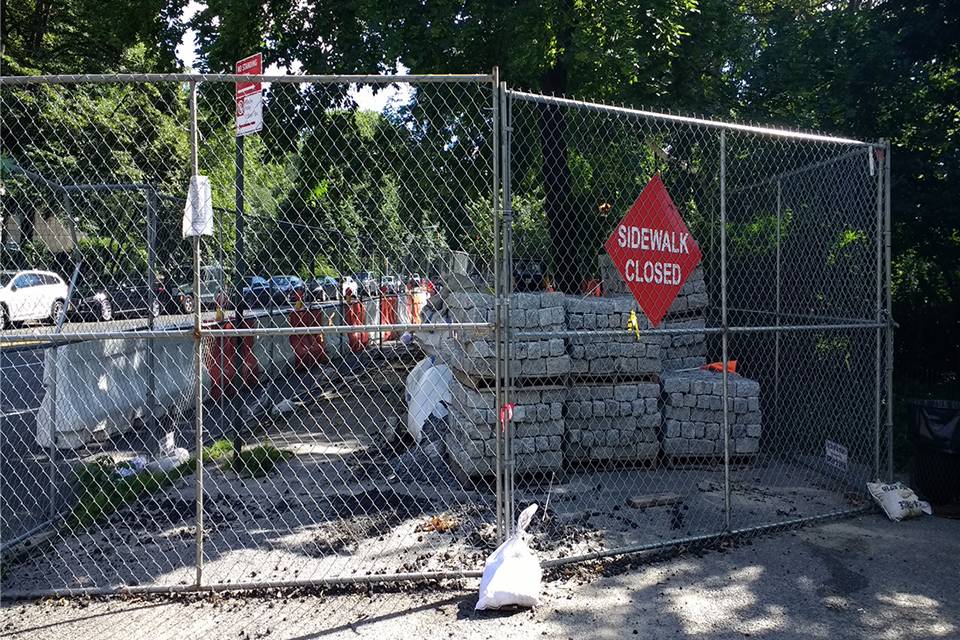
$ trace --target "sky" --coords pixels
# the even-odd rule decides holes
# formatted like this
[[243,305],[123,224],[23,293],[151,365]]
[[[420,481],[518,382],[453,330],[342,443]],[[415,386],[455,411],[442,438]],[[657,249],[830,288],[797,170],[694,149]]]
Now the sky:
[[[406,86],[401,87],[389,86],[381,89],[375,94],[371,85],[359,86],[355,85],[349,92],[357,103],[359,109],[379,112],[383,112],[388,105],[409,102],[413,91],[412,87]],[[196,59],[196,32],[188,28],[176,49],[177,58],[181,61],[188,70],[193,70]],[[297,74],[301,70],[299,64],[295,63],[289,68],[270,63],[269,59],[265,61],[267,65],[264,74]],[[204,3],[191,0],[187,5],[181,17],[181,21],[185,23],[194,17],[196,13],[206,7]],[[407,73],[409,69],[400,64],[399,71],[401,75]]]

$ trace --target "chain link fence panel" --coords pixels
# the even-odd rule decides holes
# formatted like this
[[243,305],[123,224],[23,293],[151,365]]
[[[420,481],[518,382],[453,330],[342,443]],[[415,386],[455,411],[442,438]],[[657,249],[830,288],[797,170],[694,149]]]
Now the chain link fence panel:
[[[264,128],[256,135],[236,137],[236,76],[5,78],[0,83],[0,204],[3,213],[0,471],[5,593],[35,594],[242,588],[473,576],[528,502],[544,506],[532,543],[548,565],[801,522],[863,508],[863,480],[883,475],[888,453],[888,217],[884,145],[714,122],[507,91],[494,76],[264,77]],[[675,209],[690,236],[657,240],[675,254],[695,255],[676,299],[654,295],[641,310],[604,247],[632,205],[656,227]],[[214,231],[194,245],[181,237],[184,206],[193,173],[209,178]],[[633,264],[628,279],[680,277],[678,269]],[[704,365],[735,361],[736,374],[701,370]]]
[[[507,91],[509,232],[506,263],[513,286],[509,343],[518,350],[505,382],[507,401],[515,406],[508,440],[508,505],[550,504],[535,539],[550,564],[768,529],[866,508],[865,481],[885,473],[884,382],[883,170],[884,146],[825,136],[732,124]],[[631,290],[639,284],[645,296],[638,302]]]

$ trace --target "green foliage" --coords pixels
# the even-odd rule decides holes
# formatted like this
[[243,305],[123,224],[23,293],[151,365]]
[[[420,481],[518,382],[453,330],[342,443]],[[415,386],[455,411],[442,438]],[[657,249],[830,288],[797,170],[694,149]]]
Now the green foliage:
[[[305,73],[394,71],[400,63],[417,73],[478,71],[497,66],[511,86],[581,97],[744,118],[840,132],[867,140],[890,135],[893,144],[894,284],[898,373],[939,382],[960,378],[960,178],[960,3],[935,0],[655,0],[643,3],[570,0],[465,3],[460,0],[373,2],[207,0],[190,24],[198,33],[200,69],[227,72],[239,58],[261,49],[270,63],[300,66]],[[302,273],[342,273],[405,260],[428,260],[452,248],[492,256],[485,149],[479,162],[467,162],[469,146],[488,134],[489,121],[467,123],[441,87],[418,87],[412,102],[383,115],[352,113],[344,86],[272,86],[262,135],[247,138],[248,253],[250,262]],[[588,275],[593,249],[652,171],[659,170],[705,252],[715,251],[717,204],[715,149],[705,140],[664,152],[665,131],[606,131],[598,118],[568,132],[562,118],[545,127],[530,113],[527,126],[543,127],[540,139],[514,141],[518,251],[556,263],[556,245],[570,245],[573,275]],[[7,190],[4,205],[31,218],[62,214],[59,203],[9,174],[14,163],[65,183],[149,181],[161,191],[182,197],[189,172],[185,91],[178,85],[107,85],[3,87],[2,169]],[[3,5],[4,70],[6,74],[173,70],[185,0],[120,0],[116,2],[24,0]],[[201,86],[201,167],[214,180],[216,205],[233,211],[232,85]],[[143,246],[142,209],[119,200],[88,198],[74,203],[82,231],[91,239],[111,237],[125,247]],[[770,213],[730,224],[731,255],[757,257],[757,269],[768,267],[772,233]],[[871,230],[813,226],[804,232],[825,232],[833,247],[818,259],[832,275],[847,269]],[[179,206],[162,207],[160,233],[166,244],[160,262],[184,262],[178,241]],[[730,137],[727,154],[743,176],[762,167],[749,146]],[[217,217],[219,250],[229,255],[236,243],[230,213]],[[26,249],[40,261],[53,260],[27,238]],[[790,243],[791,223],[785,215],[781,234]],[[796,210],[796,222],[808,220],[809,211]]]
[[292,457],[294,453],[279,449],[268,441],[252,447],[242,448],[238,457],[235,456],[234,444],[230,440],[221,439],[203,448],[202,459],[205,464],[212,463],[216,464],[222,468],[231,468],[242,476],[254,478],[262,478],[274,471],[279,463]]
[[219,439],[212,444],[204,447],[201,458],[204,464],[211,463],[217,463],[231,455],[233,451],[233,443],[227,439]]
[[[3,3],[3,42],[6,54],[21,64],[48,73],[97,73],[127,71],[172,71],[176,69],[173,53],[183,34],[183,28],[178,19],[188,0],[113,0],[106,2],[99,0],[18,0]],[[131,59],[129,53],[132,48],[140,48],[139,58]]]
[[242,449],[238,461],[234,464],[234,469],[243,476],[259,479],[265,477],[274,471],[279,463],[292,457],[292,452],[280,450],[268,442],[251,448]]
[[66,526],[72,529],[81,529],[109,517],[121,508],[132,505],[143,497],[157,492],[170,486],[178,480],[192,473],[194,464],[192,460],[185,462],[169,472],[150,472],[144,471],[125,477],[120,477],[117,472],[130,464],[125,462],[115,463],[112,459],[104,458],[81,466],[75,470],[74,485],[77,501],[65,519]]

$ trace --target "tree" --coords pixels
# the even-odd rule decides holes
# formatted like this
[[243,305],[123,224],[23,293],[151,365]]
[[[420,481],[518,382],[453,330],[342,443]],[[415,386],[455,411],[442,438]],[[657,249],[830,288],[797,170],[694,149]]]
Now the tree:
[[[226,3],[213,3],[196,21],[211,24],[216,16],[222,26],[218,36],[209,32],[201,42],[201,55],[214,69],[225,66],[223,49],[232,46],[232,56],[241,54],[235,43],[267,42],[269,53],[280,62],[298,61],[306,73],[348,72],[396,69],[399,61],[417,73],[456,73],[499,66],[511,83],[557,95],[573,93],[599,98],[650,99],[660,94],[684,32],[683,21],[697,9],[695,0],[658,0],[640,7],[610,0],[586,3],[564,0],[536,3],[512,1],[469,3],[453,0],[424,3],[413,0],[394,2],[300,2],[293,10],[283,2],[250,10],[245,24]],[[558,285],[565,289],[577,289],[583,274],[580,246],[586,212],[573,200],[565,118],[555,106],[543,104],[539,118],[542,191]]]
[[[47,73],[101,73],[113,71],[174,71],[177,67],[174,52],[184,33],[179,18],[187,4],[187,0],[66,0],[3,0],[1,10],[4,55],[23,68],[31,68]],[[139,60],[131,60],[127,52],[136,45],[144,45],[144,56]]]

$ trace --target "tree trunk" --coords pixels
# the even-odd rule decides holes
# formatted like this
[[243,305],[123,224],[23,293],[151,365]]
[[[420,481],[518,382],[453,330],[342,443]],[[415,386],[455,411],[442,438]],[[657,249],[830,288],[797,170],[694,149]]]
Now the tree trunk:
[[[568,162],[567,143],[567,130],[564,108],[553,104],[539,104],[539,136],[543,159],[542,174],[544,190],[544,207],[548,228],[554,272],[554,283],[557,290],[565,292],[578,292],[583,275],[580,260],[580,245],[583,241],[584,222],[577,213],[572,192],[572,176]],[[567,60],[571,59],[574,9],[569,5],[566,20],[559,32],[558,43],[563,53],[557,62],[542,76],[541,89],[545,94],[562,95],[566,93],[568,85],[568,73]]]

